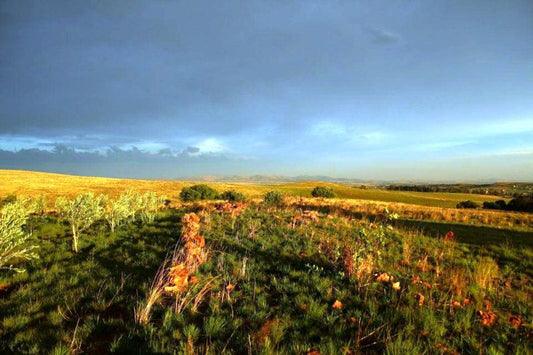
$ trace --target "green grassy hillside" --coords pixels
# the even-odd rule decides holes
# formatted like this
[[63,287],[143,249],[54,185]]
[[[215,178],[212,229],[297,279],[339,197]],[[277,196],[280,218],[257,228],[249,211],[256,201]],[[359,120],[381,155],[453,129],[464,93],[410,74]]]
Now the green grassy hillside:
[[530,243],[523,243],[525,235],[507,240],[506,235],[492,234],[489,243],[474,243],[465,236],[470,230],[457,230],[458,241],[444,241],[425,225],[427,236],[402,223],[390,228],[385,215],[372,223],[332,214],[307,217],[290,208],[251,207],[236,215],[209,209],[200,211],[200,233],[206,238],[208,257],[192,275],[198,280],[177,294],[163,292],[153,305],[147,322],[135,322],[137,312],[150,295],[156,273],[177,244],[178,257],[184,246],[180,230],[185,209],[164,211],[152,224],[127,223],[111,234],[106,224],[97,223],[82,235],[79,254],[70,251],[71,238],[69,227],[48,216],[34,216],[27,226],[38,249],[39,258],[26,263],[27,273],[3,272],[0,277],[0,350],[5,353],[104,353],[109,352],[132,353],[308,353],[316,350],[323,354],[354,353],[527,353],[533,350],[530,337],[533,319],[533,309],[530,296],[533,292],[533,250]]

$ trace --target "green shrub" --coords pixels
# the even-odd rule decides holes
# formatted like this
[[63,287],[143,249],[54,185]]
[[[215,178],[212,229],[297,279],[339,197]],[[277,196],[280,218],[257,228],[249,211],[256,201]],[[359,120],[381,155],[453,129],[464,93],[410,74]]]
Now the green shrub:
[[311,195],[314,197],[333,198],[335,197],[335,193],[334,193],[332,188],[324,186],[316,186],[312,191]]
[[94,196],[94,193],[85,193],[87,194],[78,195],[75,199],[71,200],[61,197],[56,200],[56,208],[59,212],[61,217],[69,223],[72,230],[73,242],[72,249],[74,252],[78,252],[78,241],[80,233],[87,229],[96,221],[104,215],[104,195]]
[[141,200],[142,202],[141,206],[140,211],[141,220],[145,223],[150,223],[154,222],[157,212],[161,209],[165,202],[165,198],[157,196],[156,192],[148,192],[143,195]]
[[183,201],[208,200],[218,199],[218,192],[214,189],[204,184],[198,184],[190,187],[186,187],[181,190],[180,195],[180,199]]
[[8,269],[18,271],[23,271],[23,269],[12,265],[21,260],[29,260],[38,257],[34,251],[37,246],[29,244],[30,235],[23,230],[24,225],[27,223],[28,215],[33,212],[28,207],[26,201],[20,200],[8,204],[2,209],[0,219],[0,269]]
[[243,193],[237,192],[233,190],[227,190],[222,193],[219,197],[220,199],[235,202],[244,202],[246,199]]
[[480,207],[479,204],[469,200],[465,201],[463,201],[458,203],[456,206],[456,208],[470,209],[475,209]]
[[273,190],[268,192],[264,195],[263,202],[264,203],[270,205],[278,205],[282,203],[283,198],[282,194],[278,191]]

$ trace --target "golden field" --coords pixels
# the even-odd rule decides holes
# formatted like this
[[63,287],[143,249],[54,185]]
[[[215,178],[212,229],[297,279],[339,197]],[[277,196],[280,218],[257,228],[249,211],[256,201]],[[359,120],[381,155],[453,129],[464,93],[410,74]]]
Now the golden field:
[[[215,183],[207,183],[219,191],[234,190],[244,193],[248,198],[258,199],[269,190],[276,189],[290,197],[288,202],[292,203],[301,198],[307,204],[326,204],[332,207],[366,215],[381,214],[386,207],[389,211],[399,213],[401,218],[417,220],[426,220],[467,224],[488,225],[503,228],[517,227],[521,229],[531,229],[533,225],[533,218],[532,214],[501,211],[457,209],[453,207],[460,201],[471,200],[479,203],[501,199],[497,196],[453,193],[434,193],[395,191],[389,191],[373,188],[363,188],[337,183],[313,182],[297,182],[274,184],[242,183]],[[153,191],[170,199],[173,205],[179,203],[179,194],[182,188],[195,184],[191,182],[164,180],[143,180],[77,176],[15,170],[0,170],[0,198],[12,194],[22,197],[46,196],[47,203],[51,206],[59,195],[72,197],[85,192],[102,193],[114,198],[130,188],[142,193]],[[313,187],[319,185],[331,186],[339,198],[331,200],[306,199],[310,194]]]

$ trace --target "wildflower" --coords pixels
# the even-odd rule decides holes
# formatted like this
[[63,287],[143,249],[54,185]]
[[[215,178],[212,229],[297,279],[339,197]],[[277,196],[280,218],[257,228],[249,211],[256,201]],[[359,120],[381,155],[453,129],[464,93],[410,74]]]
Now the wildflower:
[[341,301],[337,300],[333,303],[332,308],[335,309],[339,309],[339,310],[343,308],[343,305]]
[[454,241],[455,239],[455,235],[453,231],[449,231],[445,236],[444,240],[447,241]]
[[419,306],[423,306],[425,299],[425,297],[420,293],[416,293],[414,296],[417,301]]
[[197,277],[195,276],[191,276],[189,279],[189,283],[192,284],[197,284],[199,281]]
[[232,292],[230,291],[234,290],[235,287],[236,286],[230,283],[226,286],[226,290],[229,292]]
[[495,323],[497,319],[497,315],[494,312],[490,311],[485,312],[483,311],[478,311],[478,315],[479,315],[481,319],[480,320],[482,325],[487,327],[491,326]]
[[355,324],[357,321],[358,320],[354,317],[350,317],[349,321],[351,321],[349,322]]
[[394,282],[392,285],[393,289],[397,291],[399,291],[401,289],[400,282]]
[[386,282],[392,281],[394,278],[393,276],[389,276],[387,273],[382,273],[377,277],[377,281]]
[[520,326],[522,322],[522,317],[511,314],[508,320],[509,325],[510,325],[515,329],[517,330]]
[[453,308],[462,307],[460,302],[456,301],[452,301],[454,302],[451,302],[451,307]]
[[170,286],[165,287],[165,291],[179,293],[183,291],[187,288],[188,282],[188,273],[186,268],[184,264],[180,262],[180,264],[170,268],[169,272],[170,280],[169,282]]

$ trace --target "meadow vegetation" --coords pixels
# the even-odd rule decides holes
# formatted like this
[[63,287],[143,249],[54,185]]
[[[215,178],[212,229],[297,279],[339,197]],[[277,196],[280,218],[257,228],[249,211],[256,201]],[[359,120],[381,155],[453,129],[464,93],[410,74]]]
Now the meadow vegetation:
[[[103,194],[115,199],[131,188],[139,193],[154,192],[161,196],[165,196],[174,201],[180,200],[178,195],[183,188],[195,185],[191,182],[164,180],[135,180],[94,177],[87,177],[12,170],[0,170],[0,197],[15,195],[22,198],[34,198],[38,196],[44,196],[48,203],[48,207],[53,207],[54,201],[61,196],[73,198],[83,193],[92,192],[97,195]],[[208,185],[218,192],[232,190],[243,194],[247,199],[260,200],[267,191],[276,190],[287,196],[298,197],[311,197],[312,190],[318,186],[326,186],[332,188],[339,199],[361,200],[411,204],[415,205],[448,208],[455,208],[456,204],[462,201],[471,200],[479,204],[502,199],[498,196],[469,194],[464,193],[394,191],[389,191],[368,186],[318,182],[295,182],[293,183],[265,184],[243,183],[212,183]]]
[[[0,347],[3,352],[28,353],[116,352],[127,353],[354,353],[527,353],[532,351],[533,325],[533,253],[531,224],[521,226],[530,232],[500,227],[510,239],[495,233],[489,243],[465,238],[476,226],[450,215],[455,224],[438,222],[436,233],[425,233],[407,216],[414,211],[386,203],[363,205],[342,200],[294,198],[273,190],[256,202],[195,201],[165,206],[165,199],[154,193],[129,192],[113,197],[88,194],[58,200],[60,214],[37,214],[39,202],[20,199],[5,206],[0,221],[2,239],[15,240],[15,254],[1,262],[9,268],[27,272],[2,271],[0,275]],[[75,228],[78,236],[76,252],[71,250]],[[510,213],[480,210],[475,213]]]

